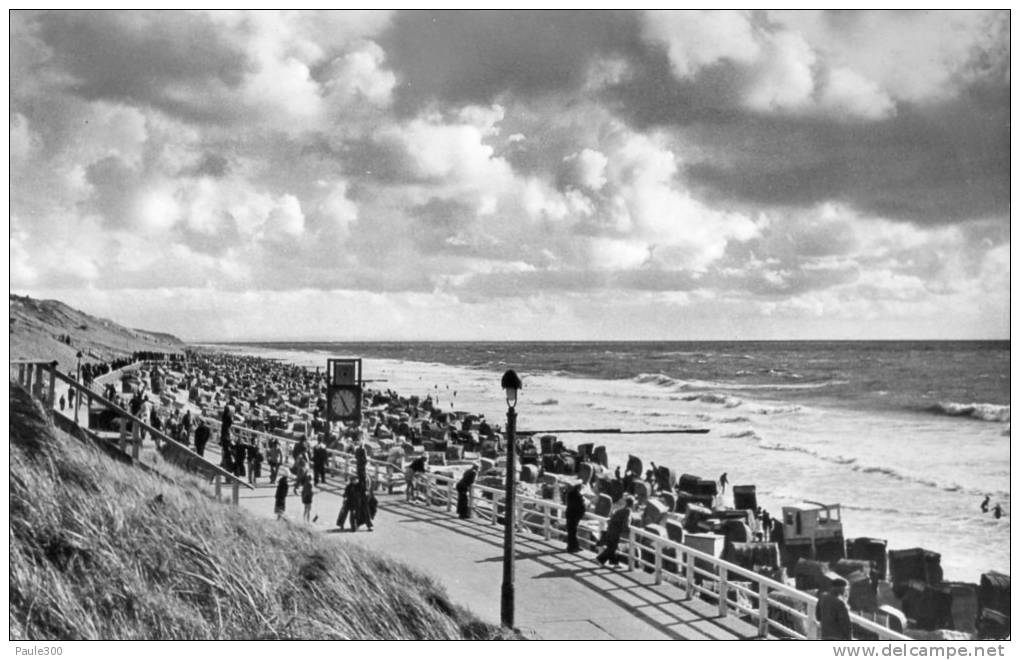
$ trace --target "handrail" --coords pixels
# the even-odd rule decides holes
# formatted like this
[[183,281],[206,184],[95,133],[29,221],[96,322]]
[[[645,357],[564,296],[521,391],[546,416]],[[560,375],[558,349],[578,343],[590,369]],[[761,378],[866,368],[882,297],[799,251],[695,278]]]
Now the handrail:
[[[36,362],[28,364],[33,364],[50,374],[53,382],[60,381],[74,388],[78,393],[87,395],[87,401],[95,401],[130,421],[162,441],[172,443],[176,451],[183,452],[192,460],[197,460],[201,462],[203,468],[210,471],[218,478],[225,478],[230,482],[239,486],[242,485],[250,489],[255,489],[252,485],[195,453],[163,432],[140,419],[110,400],[86,387],[82,384],[62,374],[59,370],[52,367],[52,362]],[[48,403],[52,407],[52,400]]]
[[[814,638],[819,630],[814,616],[819,598],[679,542],[653,534],[644,529],[632,526],[627,537],[626,555],[630,569],[641,563],[655,572],[657,583],[667,572],[664,566],[674,566],[676,570],[672,572],[690,596],[694,591],[714,596],[718,601],[721,615],[733,608],[757,621],[762,636],[774,629],[792,637]],[[515,498],[519,512],[540,516],[541,532],[548,541],[554,529],[558,536],[565,533],[554,524],[565,520],[565,506],[557,502],[518,493]],[[427,504],[439,496],[449,509],[452,503],[452,483],[457,478],[425,472]],[[474,484],[470,496],[473,501],[491,499],[490,521],[495,523],[504,495],[503,489]],[[886,640],[908,640],[912,639],[852,612],[850,618],[853,624]],[[772,611],[782,612],[801,621],[807,634],[801,633],[772,618]],[[731,590],[758,598],[758,609],[748,607],[730,599]],[[609,519],[587,511],[583,520],[596,523],[596,531],[600,532],[606,528]],[[716,583],[716,590],[698,585],[699,576]],[[796,611],[784,602],[774,600],[775,595],[782,595],[796,603]],[[517,515],[518,526],[535,528],[536,523],[526,521],[522,515]],[[734,578],[750,582],[751,588],[729,581]],[[649,559],[642,559],[642,553],[653,553]]]

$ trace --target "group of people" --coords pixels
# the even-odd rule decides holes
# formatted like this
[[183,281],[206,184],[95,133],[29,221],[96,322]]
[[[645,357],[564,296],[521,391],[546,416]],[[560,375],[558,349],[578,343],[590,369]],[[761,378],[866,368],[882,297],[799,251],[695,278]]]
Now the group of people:
[[[1000,519],[1004,512],[1001,503],[997,503],[992,509],[992,514],[996,519]],[[988,513],[990,502],[990,495],[986,495],[980,506],[982,513]]]

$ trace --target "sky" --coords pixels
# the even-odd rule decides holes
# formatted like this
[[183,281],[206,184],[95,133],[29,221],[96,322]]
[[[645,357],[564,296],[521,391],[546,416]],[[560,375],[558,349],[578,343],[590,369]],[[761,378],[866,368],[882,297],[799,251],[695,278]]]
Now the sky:
[[52,299],[132,327],[171,332],[185,340],[529,340],[970,339],[1009,338],[1010,272],[1009,12],[867,11],[519,11],[204,12],[12,12],[10,16],[10,291]]

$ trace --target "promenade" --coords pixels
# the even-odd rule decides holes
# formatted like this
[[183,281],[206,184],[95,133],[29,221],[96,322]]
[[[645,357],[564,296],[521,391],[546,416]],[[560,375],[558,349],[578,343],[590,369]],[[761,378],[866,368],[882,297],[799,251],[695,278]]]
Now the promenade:
[[[548,542],[534,534],[520,532],[516,544],[516,591],[515,624],[528,638],[551,640],[728,640],[757,638],[757,627],[731,616],[719,617],[718,608],[697,598],[688,599],[682,590],[669,584],[654,585],[651,576],[641,571],[599,566],[591,552],[565,553],[563,543]],[[334,478],[324,489],[316,489],[312,512],[319,520],[309,526],[341,544],[355,544],[386,554],[430,576],[445,588],[452,601],[469,609],[484,620],[500,621],[503,528],[477,517],[464,521],[444,508],[406,503],[403,494],[379,494],[379,509],[373,531],[341,532],[334,525],[342,500],[342,483]],[[254,491],[242,491],[239,504],[260,517],[273,518],[274,487],[264,479]],[[286,518],[289,524],[303,525],[300,498],[292,494],[288,497]]]

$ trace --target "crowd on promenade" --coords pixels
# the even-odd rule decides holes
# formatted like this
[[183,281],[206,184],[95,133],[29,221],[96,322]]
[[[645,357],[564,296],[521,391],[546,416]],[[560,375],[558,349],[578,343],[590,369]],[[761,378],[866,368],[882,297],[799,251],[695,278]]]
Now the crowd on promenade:
[[[370,527],[376,486],[363,468],[368,458],[384,460],[406,471],[406,494],[412,498],[417,476],[434,469],[458,478],[458,515],[469,517],[466,494],[476,479],[491,485],[501,483],[504,468],[495,465],[505,442],[500,427],[488,424],[482,415],[442,411],[429,395],[404,397],[393,391],[365,390],[363,423],[327,422],[325,372],[242,354],[191,352],[184,356],[156,355],[144,379],[125,405],[155,427],[204,456],[215,433],[221,467],[255,485],[263,478],[276,487],[275,509],[284,512],[288,494],[299,495],[307,512],[316,488],[325,485],[335,451],[356,455],[358,463],[357,478],[344,486],[347,504],[336,523]],[[527,436],[520,438],[520,475],[525,488],[538,497],[556,498],[569,506],[566,521],[569,551],[579,550],[577,523],[591,510],[613,521],[606,539],[605,563],[617,564],[613,539],[627,531],[622,509],[637,517],[639,508],[652,503],[669,511],[681,508],[689,511],[690,529],[698,531],[729,482],[725,472],[717,481],[684,475],[679,480],[673,471],[653,464],[645,471],[640,460],[632,456],[625,467],[610,469],[606,449],[588,444],[570,450],[552,436],[534,438]],[[783,528],[767,512],[755,507],[745,524],[730,524],[733,539],[742,542],[775,540]],[[184,392],[201,415],[169,403],[163,393],[168,387]],[[286,456],[279,441],[255,434],[235,432],[242,428],[289,439]]]

